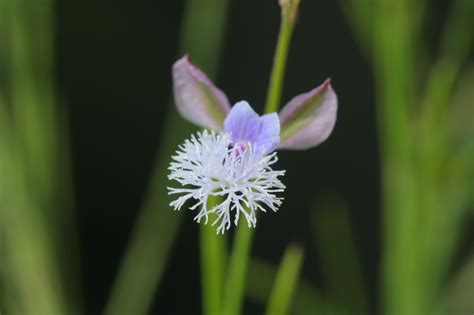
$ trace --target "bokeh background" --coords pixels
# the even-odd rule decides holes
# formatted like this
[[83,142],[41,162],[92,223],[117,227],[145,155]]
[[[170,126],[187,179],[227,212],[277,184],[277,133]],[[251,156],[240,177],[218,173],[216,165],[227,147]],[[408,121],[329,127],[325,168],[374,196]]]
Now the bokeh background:
[[[183,119],[181,134],[165,123],[176,112],[171,100],[171,65],[186,52],[196,52],[195,61],[227,94],[231,102],[246,100],[262,113],[280,22],[280,10],[277,1],[228,0],[226,5],[209,0],[177,1],[22,1],[0,0],[0,97],[3,119],[15,122],[2,126],[3,142],[48,149],[51,141],[35,138],[42,125],[57,142],[49,170],[55,174],[50,195],[69,205],[68,216],[60,205],[57,212],[43,216],[55,232],[45,233],[52,239],[60,239],[55,246],[65,249],[54,255],[54,278],[74,279],[59,285],[69,300],[81,305],[77,314],[101,314],[106,304],[140,211],[157,181],[153,177],[156,159],[170,159],[160,155],[170,143],[165,136],[176,132],[176,144],[185,139],[192,128]],[[287,170],[285,201],[279,212],[260,215],[251,256],[268,266],[276,268],[288,244],[297,244],[305,249],[301,277],[316,293],[321,305],[337,305],[331,311],[313,310],[306,314],[387,314],[384,296],[384,254],[387,249],[387,225],[398,223],[384,216],[385,154],[390,151],[378,123],[388,89],[385,84],[398,84],[381,75],[384,61],[364,38],[357,18],[375,19],[370,10],[360,13],[354,8],[366,6],[367,1],[327,1],[303,0],[290,49],[282,98],[284,103],[330,78],[339,98],[338,121],[330,138],[320,146],[303,152],[281,151],[277,168]],[[2,285],[0,311],[4,314],[22,314],[22,286],[30,280],[11,280],[17,262],[30,260],[34,270],[37,261],[34,252],[10,260],[16,247],[8,242],[22,233],[24,250],[34,246],[35,230],[28,231],[6,208],[15,208],[7,195],[27,195],[34,211],[58,204],[38,201],[38,186],[34,155],[20,148],[10,158],[22,156],[15,168],[7,157],[0,161],[3,170],[12,169],[2,185],[3,229],[0,233]],[[167,258],[159,285],[153,294],[150,314],[201,314],[199,228],[189,210],[171,214],[181,218],[174,240],[168,251],[158,247]],[[434,297],[445,296],[467,265],[471,273],[464,276],[464,295],[457,295],[443,305],[472,314],[474,235],[472,163],[464,163],[460,172],[469,175],[449,186],[464,192],[454,199],[464,213],[444,230],[427,230],[435,236],[426,243],[436,244],[441,231],[453,234],[445,270],[440,268],[440,290],[435,289]],[[417,58],[408,90],[414,93],[412,114],[424,114],[417,106],[429,86],[431,69],[445,49],[440,48],[455,7],[465,5],[465,21],[474,20],[471,0],[424,0],[416,39],[412,41]],[[446,113],[457,107],[462,114],[449,120],[462,126],[459,138],[447,141],[470,145],[466,160],[472,161],[474,67],[472,44],[474,24],[465,22],[450,36],[461,41],[446,47],[465,51],[448,55],[459,56],[460,62],[446,68],[456,68],[447,99]],[[398,41],[397,28],[405,29],[406,25],[387,20],[391,27],[382,28],[382,21],[372,26],[378,34],[374,41]],[[183,34],[183,22],[189,14],[189,6],[201,7],[202,29],[196,28],[194,33]],[[263,314],[265,305],[257,293],[248,293],[243,314]],[[24,191],[11,184],[14,176],[26,177]],[[416,224],[423,225],[434,215],[422,212]],[[406,235],[408,244],[417,242],[416,228]],[[447,205],[439,220],[446,221],[454,210]],[[393,54],[403,54],[408,48],[395,46]],[[224,6],[222,16],[217,17],[214,6]],[[38,99],[36,109],[22,104]],[[441,165],[453,165],[451,158],[443,158]],[[433,130],[433,138],[424,139],[437,143],[437,131]],[[15,119],[17,113],[27,112],[24,119]],[[165,178],[161,178],[160,187],[170,185]],[[210,40],[205,33],[206,27],[213,31]],[[401,315],[429,315],[415,311]],[[450,180],[435,176],[436,183]],[[451,125],[439,124],[442,132]],[[4,227],[14,221],[16,229]],[[227,242],[231,244],[233,232],[229,232]],[[421,189],[413,194],[428,194]],[[213,42],[212,36],[223,36]],[[398,70],[396,58],[393,73]]]

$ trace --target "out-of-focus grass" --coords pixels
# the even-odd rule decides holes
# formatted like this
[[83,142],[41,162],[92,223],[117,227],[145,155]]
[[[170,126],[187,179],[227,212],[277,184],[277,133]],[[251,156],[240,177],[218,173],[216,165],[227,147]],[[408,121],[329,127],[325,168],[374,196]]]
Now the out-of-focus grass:
[[[422,315],[434,312],[446,278],[457,241],[462,230],[466,211],[472,201],[470,189],[465,189],[472,184],[472,162],[474,158],[470,146],[462,145],[452,131],[456,127],[452,124],[454,115],[452,104],[453,92],[465,66],[472,47],[474,2],[467,0],[455,1],[441,39],[439,51],[435,60],[422,61],[427,44],[424,40],[422,26],[427,10],[428,1],[390,1],[378,0],[356,1],[343,1],[343,3],[365,50],[373,62],[376,81],[383,178],[384,242],[384,260],[383,281],[385,314],[399,314]],[[420,65],[429,65],[428,70]]]
[[474,256],[471,256],[455,276],[453,280],[444,292],[445,294],[440,307],[442,311],[440,314],[458,315],[466,314],[470,314],[474,308],[474,301],[472,298],[472,294],[474,291]]
[[67,145],[65,132],[60,132],[60,114],[54,95],[52,26],[52,3],[48,1],[15,1],[5,0],[0,2],[0,105],[1,119],[0,200],[0,222],[2,238],[1,252],[4,269],[2,281],[5,303],[5,312],[9,314],[73,314],[81,310],[76,238],[70,200],[70,174],[66,169]]
[[269,298],[267,304],[266,315],[284,315],[289,314],[289,310],[293,301],[294,292],[298,284],[299,276],[303,261],[303,249],[297,245],[290,245],[285,251],[284,255],[275,276]]
[[347,209],[343,202],[338,198],[321,197],[314,208],[312,214],[312,220],[316,246],[320,259],[320,263],[325,289],[325,293],[340,310],[345,310],[346,314],[362,315],[369,314],[366,288],[364,282],[360,258],[356,244],[355,235],[353,232]]
[[[260,304],[265,304],[269,299],[277,270],[276,266],[268,262],[255,258],[250,262],[246,285],[246,294],[251,300],[259,303]],[[293,300],[290,307],[288,314],[303,315],[328,314],[329,309],[328,304],[324,299],[319,291],[314,288],[309,282],[302,278],[300,278],[294,290]]]
[[[134,228],[122,263],[105,311],[107,315],[126,314],[146,314],[165,269],[170,250],[178,232],[181,220],[181,214],[172,212],[169,206],[170,199],[167,194],[167,169],[170,159],[180,142],[181,142],[197,129],[180,117],[174,107],[170,106],[165,122],[162,140],[152,177],[144,203]],[[217,0],[200,1],[196,0],[187,0],[185,8],[182,29],[182,38],[180,53],[189,53],[197,63],[211,76],[216,73],[221,40],[223,35],[225,14],[227,10],[227,1]]]

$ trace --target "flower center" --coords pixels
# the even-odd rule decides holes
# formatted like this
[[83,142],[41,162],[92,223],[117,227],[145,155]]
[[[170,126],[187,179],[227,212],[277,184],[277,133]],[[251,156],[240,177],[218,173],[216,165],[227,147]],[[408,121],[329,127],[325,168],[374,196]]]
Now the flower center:
[[235,151],[234,152],[237,157],[239,156],[247,150],[249,146],[249,142],[239,141],[234,144]]

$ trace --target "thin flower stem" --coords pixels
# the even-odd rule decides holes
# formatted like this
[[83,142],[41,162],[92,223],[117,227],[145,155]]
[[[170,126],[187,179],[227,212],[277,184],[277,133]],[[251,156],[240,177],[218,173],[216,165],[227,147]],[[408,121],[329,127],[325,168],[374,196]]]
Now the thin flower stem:
[[288,1],[280,1],[282,8],[282,16],[279,35],[273,63],[273,66],[270,78],[265,108],[265,112],[268,113],[277,112],[280,105],[281,94],[285,71],[289,47],[296,19],[299,2],[298,0],[290,0]]
[[[224,281],[224,277],[226,254],[226,239],[225,235],[216,235],[216,228],[211,225],[213,218],[211,217],[208,225],[200,224],[200,245],[201,267],[202,295],[203,314],[208,315],[219,314],[221,310],[222,296],[222,290]],[[218,202],[216,196],[211,196],[212,199],[208,201],[208,208],[210,208]]]
[[[227,274],[227,278],[224,289],[224,293],[223,310],[222,315],[237,315],[241,314],[244,294],[245,282],[250,256],[253,237],[255,230],[249,227],[244,224],[240,224],[237,228],[234,244],[230,258]],[[281,96],[284,72],[290,41],[296,18],[299,2],[299,0],[280,0],[280,4],[282,9],[282,18],[276,51],[267,96],[267,100],[264,112],[269,113],[278,111]]]
[[251,245],[254,233],[254,229],[244,224],[240,224],[237,228],[234,244],[230,258],[227,276],[227,280],[224,288],[223,315],[239,315],[241,312],[243,301],[246,274],[250,256]]

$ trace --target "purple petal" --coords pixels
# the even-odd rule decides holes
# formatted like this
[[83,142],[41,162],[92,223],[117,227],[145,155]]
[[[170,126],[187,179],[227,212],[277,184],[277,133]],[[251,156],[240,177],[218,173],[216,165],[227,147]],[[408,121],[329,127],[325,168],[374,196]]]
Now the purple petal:
[[198,68],[192,64],[189,57],[186,55],[173,65],[172,73],[173,77],[173,88],[176,105],[179,112],[184,118],[200,126],[216,130],[222,130],[223,126],[223,122],[230,109],[230,104],[226,95],[212,83],[212,81]]
[[265,115],[260,117],[251,107],[246,101],[242,101],[235,104],[226,118],[224,122],[224,130],[231,134],[234,144],[240,144],[245,146],[249,142],[262,149],[267,153],[273,151],[277,146],[279,142],[280,125],[278,115],[275,113]]
[[271,152],[275,150],[280,142],[280,121],[277,113],[270,113],[272,114],[267,114],[260,117],[261,128],[258,136],[255,142],[265,148],[266,152]]
[[279,115],[281,123],[281,142],[278,149],[291,149],[298,150],[307,149],[318,145],[327,139],[333,130],[336,120],[337,109],[338,105],[337,96],[331,86],[329,78],[323,84],[309,92],[299,95],[292,99],[281,111]]

